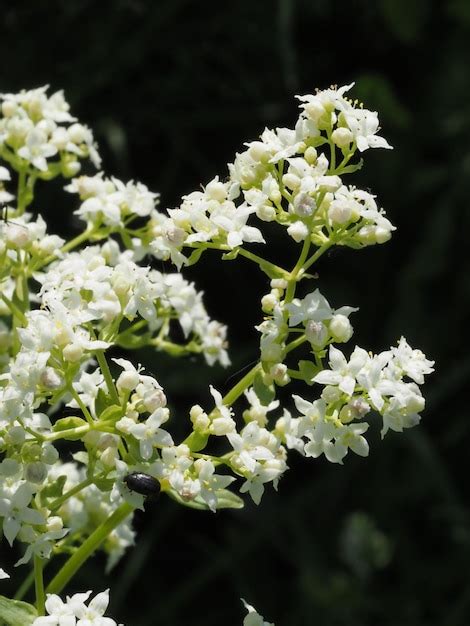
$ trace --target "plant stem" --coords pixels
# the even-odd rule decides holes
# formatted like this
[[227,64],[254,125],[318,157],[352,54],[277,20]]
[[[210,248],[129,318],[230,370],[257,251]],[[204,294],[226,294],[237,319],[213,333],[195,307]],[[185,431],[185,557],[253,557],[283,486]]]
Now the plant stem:
[[225,406],[229,406],[233,404],[252,383],[256,375],[261,369],[261,363],[257,363],[241,380],[236,383],[228,393],[223,397],[222,402]]
[[60,497],[59,497],[51,503],[49,504],[48,508],[52,511],[57,509],[68,499],[78,493],[92,483],[93,483],[93,478],[87,478],[68,491]]
[[304,271],[305,271],[321,257],[335,242],[330,240],[329,240],[319,248],[317,250],[308,261],[306,261],[303,267]]
[[95,352],[99,365],[104,377],[109,393],[114,404],[120,405],[119,397],[110,371],[109,366],[107,361],[103,350],[97,350]]
[[38,615],[41,616],[45,615],[45,597],[43,575],[43,560],[38,556],[34,554],[34,577],[35,581],[36,603],[36,607]]
[[89,239],[93,233],[93,230],[86,230],[76,237],[67,243],[56,253],[50,255],[44,259],[30,271],[30,275],[32,275],[32,271],[36,271],[47,265],[56,259],[60,253],[68,252]]
[[134,508],[125,501],[115,510],[113,514],[98,527],[67,561],[50,583],[47,588],[47,593],[60,593],[67,584],[86,561],[105,540],[114,529],[127,517],[133,512]]

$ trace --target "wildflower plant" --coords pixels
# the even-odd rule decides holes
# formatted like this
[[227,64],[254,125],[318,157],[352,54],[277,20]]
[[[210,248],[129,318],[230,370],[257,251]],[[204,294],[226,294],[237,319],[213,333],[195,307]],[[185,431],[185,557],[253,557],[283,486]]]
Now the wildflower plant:
[[[0,140],[0,200],[4,206],[0,232],[0,524],[6,544],[21,543],[20,573],[30,567],[36,591],[35,606],[1,597],[0,616],[7,624],[116,625],[114,620],[105,616],[109,592],[76,594],[64,601],[58,596],[95,550],[105,550],[110,570],[135,540],[131,517],[135,508],[142,508],[145,496],[128,488],[130,474],[143,475],[181,505],[209,511],[242,507],[248,496],[258,505],[268,484],[277,489],[292,453],[342,464],[348,452],[367,457],[369,447],[366,436],[372,412],[382,416],[382,438],[391,430],[400,432],[418,423],[425,403],[419,388],[434,364],[402,338],[390,349],[375,355],[360,347],[346,347],[354,332],[350,318],[359,309],[342,303],[330,305],[314,276],[316,262],[334,245],[357,249],[387,242],[395,229],[371,193],[344,182],[362,166],[362,154],[372,148],[392,148],[379,134],[378,116],[347,97],[350,85],[299,97],[301,111],[294,128],[267,129],[228,164],[228,172],[182,198],[180,206],[164,211],[159,208],[159,196],[140,183],[120,181],[101,172],[93,176],[80,175],[81,162],[89,160],[99,169],[100,159],[91,131],[73,117],[61,91],[49,96],[46,88],[1,95]],[[160,381],[129,358],[133,350],[148,346],[177,358],[192,353],[210,365],[229,366],[226,326],[208,316],[201,293],[179,271],[198,262],[208,249],[218,251],[226,262],[245,257],[266,277],[266,290],[256,322],[260,340],[257,363],[224,394],[210,385],[211,406],[193,405],[185,418],[186,438],[176,441],[171,433],[172,418]],[[34,207],[35,183],[61,176],[67,180],[64,190],[80,199],[75,214],[85,226],[68,242],[52,232]],[[280,267],[270,257],[265,224],[271,222],[285,230],[298,256],[293,268]],[[297,394],[283,393],[281,405],[278,388],[288,388],[292,379],[305,384]],[[59,444],[65,440],[73,450],[73,461],[61,460]],[[266,623],[249,604],[245,624]],[[44,568],[54,558],[62,565],[51,580]],[[155,270],[153,261],[168,261],[167,273]],[[122,358],[109,358],[109,348],[122,348]]]

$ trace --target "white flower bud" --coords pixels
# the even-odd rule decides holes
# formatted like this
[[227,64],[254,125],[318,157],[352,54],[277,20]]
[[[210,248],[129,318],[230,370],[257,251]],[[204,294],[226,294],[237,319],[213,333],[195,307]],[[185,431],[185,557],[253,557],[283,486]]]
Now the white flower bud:
[[275,362],[279,362],[282,360],[282,356],[283,352],[282,348],[279,344],[273,343],[269,343],[271,344],[261,346],[261,357],[262,361]]
[[42,447],[41,454],[41,460],[48,465],[52,465],[52,464],[56,463],[59,457],[59,453],[53,445],[49,443],[45,443]]
[[263,162],[267,162],[271,157],[271,152],[266,144],[259,141],[255,141],[250,144],[248,151],[249,156],[255,161]]
[[294,190],[300,187],[301,182],[299,177],[291,173],[288,173],[283,175],[282,179],[283,185],[289,189]]
[[270,283],[271,288],[275,289],[284,290],[287,288],[288,284],[287,280],[279,278],[275,279],[272,279]]
[[236,425],[233,419],[229,417],[218,417],[213,420],[211,426],[211,431],[214,435],[219,436],[223,436],[236,431]]
[[227,197],[227,191],[225,185],[219,181],[213,180],[206,186],[205,191],[206,196],[210,199],[215,200],[218,202],[223,202]]
[[117,449],[114,447],[109,447],[104,450],[100,456],[100,460],[106,468],[111,468],[115,467],[116,461],[119,455]]
[[61,517],[59,516],[52,516],[47,519],[46,525],[47,531],[51,532],[52,531],[58,531],[62,530],[63,526],[63,521]]
[[25,439],[25,432],[22,426],[11,426],[6,434],[6,440],[10,442],[11,444],[16,445],[23,443]]
[[353,138],[353,134],[349,129],[344,127],[341,127],[334,130],[331,136],[332,141],[340,148],[344,148],[348,146],[352,142]]
[[28,463],[25,468],[25,476],[26,480],[35,484],[39,484],[43,483],[47,476],[47,468],[45,464],[41,462],[37,461],[37,462]]
[[308,341],[315,347],[319,348],[324,346],[327,340],[328,336],[328,332],[326,326],[321,322],[317,322],[309,319],[305,327],[305,334]]
[[210,420],[208,416],[205,412],[200,405],[193,405],[190,410],[190,419],[193,425],[195,431],[200,432],[205,432],[209,428],[210,424]]
[[86,141],[89,135],[87,129],[82,125],[78,123],[73,123],[68,129],[68,134],[70,139],[73,143],[78,144],[82,143]]
[[119,376],[116,383],[118,390],[132,391],[136,388],[140,381],[140,377],[137,371],[128,370],[122,372]]
[[76,161],[68,161],[62,165],[62,166],[61,170],[64,177],[69,178],[76,176],[80,171],[81,169],[81,165],[79,162],[75,160]]
[[354,413],[355,418],[358,419],[364,417],[370,410],[370,406],[368,402],[364,398],[360,397],[356,397],[349,402],[348,405]]
[[269,373],[272,378],[277,384],[278,386],[282,386],[286,385],[290,382],[290,378],[287,372],[287,366],[282,363],[277,363],[270,368]]
[[165,235],[169,242],[177,246],[182,246],[188,234],[182,229],[175,226],[171,223],[168,223],[164,229]]
[[83,355],[83,350],[81,346],[77,344],[71,343],[66,345],[63,350],[63,354],[65,361],[73,363],[80,361]]
[[329,329],[330,333],[335,341],[343,343],[349,341],[353,333],[352,326],[348,318],[344,315],[340,314],[335,314],[332,318],[329,325]]
[[50,389],[56,389],[60,387],[62,383],[62,379],[59,375],[53,368],[48,366],[41,374],[40,379],[41,383],[45,388]]
[[386,242],[390,240],[392,235],[390,231],[382,227],[376,225],[375,230],[375,238],[378,244],[381,244]]
[[5,118],[6,117],[11,117],[15,114],[17,110],[17,106],[16,102],[9,100],[11,101],[4,101],[2,104],[2,112]]
[[305,105],[305,111],[308,116],[309,117],[316,122],[327,112],[324,107],[318,99],[314,99],[313,101],[309,102]]
[[338,387],[334,386],[325,386],[321,394],[321,398],[328,404],[334,403],[338,401],[341,396],[341,391]]
[[330,176],[326,175],[327,176],[322,176],[318,178],[317,183],[323,191],[329,191],[333,192],[338,190],[342,186],[342,182],[339,176],[333,175]]
[[375,230],[375,226],[371,225],[368,225],[361,227],[356,236],[358,240],[367,245],[371,245],[376,243]]
[[[143,399],[143,403],[146,410],[152,413],[158,409],[166,406],[167,400],[165,395],[162,389],[155,389],[151,394]],[[168,409],[165,410],[168,411]]]
[[261,302],[263,312],[267,313],[271,313],[278,302],[278,298],[276,296],[272,291],[271,293],[267,294],[262,297]]
[[269,205],[265,204],[257,208],[256,213],[257,217],[263,221],[268,222],[273,221],[276,217],[276,212],[275,208]]
[[317,150],[313,147],[311,146],[306,149],[304,156],[305,160],[311,165],[313,165],[316,163],[318,156]]
[[21,249],[27,246],[30,242],[30,234],[28,228],[25,226],[14,224],[13,222],[8,224],[5,233],[5,239],[8,245],[12,247]]
[[309,233],[309,229],[304,223],[300,221],[296,221],[287,228],[288,234],[298,243],[301,241],[305,240]]
[[334,200],[330,205],[328,211],[328,215],[332,223],[341,225],[350,222],[351,218],[351,208],[349,204],[342,201]]

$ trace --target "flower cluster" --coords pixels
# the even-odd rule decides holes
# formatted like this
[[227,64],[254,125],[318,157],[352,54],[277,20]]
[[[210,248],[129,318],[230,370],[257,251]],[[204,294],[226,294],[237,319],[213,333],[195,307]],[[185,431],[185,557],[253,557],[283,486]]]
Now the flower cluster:
[[[354,334],[350,316],[359,309],[351,306],[333,307],[319,289],[303,289],[317,260],[334,244],[356,248],[387,241],[394,229],[372,194],[344,183],[342,177],[357,170],[363,162],[353,158],[369,148],[391,148],[378,133],[378,116],[344,97],[352,85],[300,97],[301,112],[293,129],[266,130],[228,165],[228,179],[213,178],[203,189],[184,196],[180,206],[163,212],[157,209],[158,196],[141,183],[96,175],[75,177],[65,188],[79,197],[80,207],[74,212],[87,224],[70,242],[50,233],[42,217],[25,212],[33,200],[34,180],[75,175],[82,157],[99,162],[90,131],[72,118],[61,91],[48,98],[45,88],[1,96],[0,153],[11,169],[0,166],[0,202],[16,200],[4,186],[17,177],[16,205],[0,224],[0,523],[6,542],[22,541],[26,548],[17,565],[51,559],[55,555],[72,553],[83,561],[90,555],[86,538],[93,535],[108,555],[109,570],[135,540],[131,525],[132,511],[144,505],[147,484],[184,505],[211,511],[241,507],[246,493],[258,504],[269,482],[277,489],[292,450],[312,459],[321,456],[340,464],[349,450],[364,457],[370,451],[365,435],[375,411],[382,417],[382,437],[390,430],[400,432],[418,423],[425,403],[419,387],[434,364],[402,338],[395,347],[376,355],[356,346],[348,358],[335,344],[346,344]],[[210,385],[210,405],[193,404],[186,419],[186,435],[178,441],[171,432],[171,411],[163,387],[165,371],[155,376],[123,355],[109,358],[108,350],[149,347],[174,356],[203,357],[208,365],[229,366],[226,326],[209,318],[200,292],[178,272],[157,271],[151,264],[156,259],[170,261],[179,268],[196,263],[206,249],[222,250],[225,260],[243,256],[269,277],[269,286],[261,301],[263,317],[256,326],[260,336],[259,359],[224,395]],[[108,602],[107,591],[85,604],[91,592],[62,600],[52,594],[45,604],[49,615],[36,618],[35,624],[116,624],[103,616]],[[269,244],[265,222],[277,222],[301,248],[295,267],[287,270],[254,253],[249,244]],[[61,590],[71,577],[66,563],[51,583],[54,591]],[[250,605],[245,626],[269,626]],[[73,460],[66,462],[59,455],[61,441],[73,442]],[[278,394],[293,380],[308,385],[304,392]]]
[[58,624],[65,626],[117,626],[117,624],[112,618],[104,616],[109,604],[109,589],[95,595],[90,601],[91,591],[75,594],[69,598],[68,595],[65,602],[57,595],[53,594],[49,594],[45,603],[47,615],[42,617],[37,617],[33,622],[31,626],[53,626]]
[[57,91],[52,96],[47,96],[48,85],[34,90],[22,91],[17,94],[0,94],[1,109],[0,128],[0,156],[19,171],[34,171],[35,175],[48,179],[59,174],[69,177],[76,175],[80,169],[79,160],[89,157],[98,168],[101,161],[96,148],[91,131],[85,126],[79,123],[69,112],[69,106],[65,99],[62,91]]

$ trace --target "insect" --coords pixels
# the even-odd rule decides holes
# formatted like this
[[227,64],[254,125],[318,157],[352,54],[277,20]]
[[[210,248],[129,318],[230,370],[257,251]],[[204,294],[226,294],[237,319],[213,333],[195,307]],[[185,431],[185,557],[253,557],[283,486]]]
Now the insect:
[[160,492],[160,484],[158,480],[148,474],[137,472],[133,472],[124,477],[123,480],[129,489],[144,496],[156,498]]

